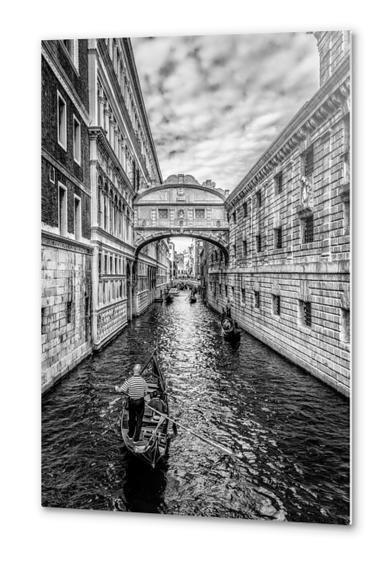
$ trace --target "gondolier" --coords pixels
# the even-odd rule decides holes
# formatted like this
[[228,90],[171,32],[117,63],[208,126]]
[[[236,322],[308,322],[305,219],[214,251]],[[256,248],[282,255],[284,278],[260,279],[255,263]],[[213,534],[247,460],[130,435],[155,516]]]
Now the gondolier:
[[133,371],[133,375],[128,378],[120,387],[116,386],[114,390],[127,394],[128,398],[128,412],[129,416],[128,425],[128,437],[136,443],[139,441],[140,434],[144,412],[145,404],[145,396],[149,393],[146,381],[141,377],[142,367],[140,364],[135,364]]

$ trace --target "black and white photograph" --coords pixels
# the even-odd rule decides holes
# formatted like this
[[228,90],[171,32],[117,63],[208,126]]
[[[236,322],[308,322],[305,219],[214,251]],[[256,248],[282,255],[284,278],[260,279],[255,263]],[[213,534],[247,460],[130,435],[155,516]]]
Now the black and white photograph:
[[352,339],[351,255],[352,229],[352,31],[327,28],[321,31],[153,36],[42,39],[41,45],[41,501],[42,507],[309,524],[352,525],[351,463]]

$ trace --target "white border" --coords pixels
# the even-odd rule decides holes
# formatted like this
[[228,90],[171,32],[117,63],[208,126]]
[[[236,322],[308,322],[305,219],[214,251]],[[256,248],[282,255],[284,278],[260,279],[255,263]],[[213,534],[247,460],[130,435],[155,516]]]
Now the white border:
[[[4,517],[2,552],[4,560],[37,560],[41,562],[100,561],[127,559],[149,560],[157,553],[158,561],[172,562],[257,560],[313,562],[356,560],[381,560],[386,550],[386,418],[388,389],[386,372],[387,304],[384,298],[374,307],[370,296],[384,290],[387,268],[385,256],[388,192],[382,180],[381,167],[386,160],[386,150],[388,74],[385,70],[387,45],[385,4],[381,2],[368,3],[328,0],[321,4],[297,0],[263,4],[255,1],[241,0],[235,5],[219,0],[197,0],[194,4],[169,0],[130,4],[113,0],[108,5],[100,0],[68,1],[59,19],[48,0],[22,4],[16,3],[7,6],[7,21],[17,21],[17,41],[14,26],[3,26],[4,45],[12,45],[12,56],[5,56],[1,68],[7,84],[0,94],[4,97],[2,123],[7,134],[2,137],[7,164],[4,168],[4,185],[15,186],[15,170],[28,170],[28,180],[17,188],[5,190],[2,208],[3,262],[12,273],[12,291],[8,274],[3,276],[3,298],[2,409],[3,461],[1,465],[3,490],[0,512]],[[40,39],[70,36],[106,36],[238,33],[351,28],[354,33],[354,175],[353,232],[354,386],[354,450],[354,526],[350,528],[328,526],[197,519],[63,510],[40,509],[40,433],[39,334],[40,302]],[[15,126],[15,121],[22,113],[22,126]],[[17,208],[19,228],[15,228],[15,212]],[[129,545],[130,537],[136,537],[136,544]],[[31,95],[25,96],[27,86]]]

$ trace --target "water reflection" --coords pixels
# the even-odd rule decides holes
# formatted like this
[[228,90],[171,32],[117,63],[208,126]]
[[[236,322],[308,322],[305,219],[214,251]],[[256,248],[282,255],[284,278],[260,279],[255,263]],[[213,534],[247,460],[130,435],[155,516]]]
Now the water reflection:
[[[220,336],[218,316],[203,305],[200,300],[190,306],[186,295],[182,294],[169,306],[155,305],[144,315],[136,320],[107,348],[82,364],[43,400],[43,503],[47,505],[223,517],[254,518],[335,523],[347,523],[349,516],[349,406],[348,401],[247,334],[243,334],[239,346],[233,347]],[[113,386],[123,380],[129,368],[140,359],[144,361],[153,347],[158,347],[161,365],[166,377],[171,398],[171,413],[184,425],[200,432],[234,450],[240,458],[231,457],[181,430],[172,443],[166,464],[153,472],[128,454],[122,444],[119,428],[120,401],[111,392]]]

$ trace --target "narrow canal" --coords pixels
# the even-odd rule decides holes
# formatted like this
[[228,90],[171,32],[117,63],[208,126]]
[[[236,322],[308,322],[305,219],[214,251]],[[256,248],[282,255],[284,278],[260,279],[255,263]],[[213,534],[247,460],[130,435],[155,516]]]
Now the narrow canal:
[[[204,306],[200,300],[191,306],[182,291],[170,306],[155,304],[100,353],[86,360],[42,399],[42,505],[48,506],[239,518],[251,518],[346,524],[349,520],[349,402],[334,391],[287,361],[247,334],[243,334],[240,345],[235,349],[220,336],[218,315]],[[112,391],[115,385],[121,383],[135,362],[144,362],[153,347],[158,347],[160,362],[169,387],[171,413],[183,424],[220,442],[240,454],[243,460],[236,459],[180,430],[171,444],[168,460],[161,469],[153,471],[130,456],[123,445],[119,425],[121,401]]]

